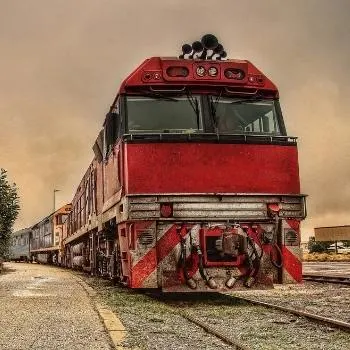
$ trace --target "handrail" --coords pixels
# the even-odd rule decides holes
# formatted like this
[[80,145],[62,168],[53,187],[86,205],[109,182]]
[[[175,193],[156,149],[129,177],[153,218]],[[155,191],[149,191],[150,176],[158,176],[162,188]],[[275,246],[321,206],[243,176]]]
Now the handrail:
[[285,142],[289,144],[296,143],[297,137],[292,136],[280,135],[251,134],[228,134],[206,133],[164,133],[157,132],[153,133],[139,133],[125,134],[121,137],[127,141],[138,141],[142,140],[157,141],[155,140],[164,141],[183,141],[194,142],[198,141],[217,142],[228,142],[232,141],[241,142],[247,143],[256,141],[257,142],[275,143],[281,142]]

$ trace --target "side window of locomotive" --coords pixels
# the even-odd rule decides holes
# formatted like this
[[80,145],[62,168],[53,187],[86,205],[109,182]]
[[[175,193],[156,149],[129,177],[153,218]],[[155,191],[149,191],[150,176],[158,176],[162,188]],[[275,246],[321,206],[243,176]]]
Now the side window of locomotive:
[[104,158],[106,159],[108,155],[111,151],[119,135],[120,122],[119,105],[119,98],[116,103],[114,108],[108,113],[107,113],[104,126],[104,137],[103,148]]

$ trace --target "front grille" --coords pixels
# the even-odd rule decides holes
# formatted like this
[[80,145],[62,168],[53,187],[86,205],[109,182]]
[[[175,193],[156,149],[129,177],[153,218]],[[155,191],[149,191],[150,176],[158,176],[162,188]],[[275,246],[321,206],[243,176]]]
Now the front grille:
[[144,230],[137,232],[138,241],[140,245],[144,245],[146,246],[148,245],[152,245],[154,240],[154,234],[153,230],[149,229],[150,230]]
[[128,216],[130,220],[156,219],[161,217],[160,210],[160,203],[164,204],[168,203],[172,205],[173,211],[171,219],[190,220],[269,220],[271,217],[266,206],[270,203],[278,203],[280,208],[279,214],[280,218],[305,218],[305,203],[304,196],[300,195],[289,196],[279,195],[246,195],[242,194],[232,195],[221,195],[213,194],[188,196],[188,194],[170,195],[158,195],[146,196],[140,195],[128,196]]
[[299,240],[298,233],[295,231],[291,229],[285,229],[284,232],[285,241],[285,245],[292,246],[297,245],[299,244]]

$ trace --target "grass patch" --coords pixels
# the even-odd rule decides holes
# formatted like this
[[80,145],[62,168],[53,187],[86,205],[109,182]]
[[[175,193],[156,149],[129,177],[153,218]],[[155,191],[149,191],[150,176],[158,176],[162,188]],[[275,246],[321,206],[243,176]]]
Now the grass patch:
[[79,275],[87,283],[97,291],[102,300],[108,304],[113,309],[117,311],[125,311],[138,313],[138,312],[146,309],[151,312],[164,313],[173,312],[172,308],[141,291],[132,290],[118,285],[113,286],[110,281],[95,277],[91,277],[83,274]]

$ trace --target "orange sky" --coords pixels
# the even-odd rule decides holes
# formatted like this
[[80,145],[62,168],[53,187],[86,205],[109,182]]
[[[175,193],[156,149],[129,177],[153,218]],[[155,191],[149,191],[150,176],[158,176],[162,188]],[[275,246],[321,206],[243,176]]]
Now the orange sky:
[[52,210],[52,188],[58,188],[57,205],[69,202],[80,179],[93,155],[91,147],[120,83],[145,57],[161,55],[167,56],[177,55],[183,41],[191,42],[207,32],[214,32],[223,43],[230,57],[250,60],[275,82],[280,90],[281,102],[289,135],[298,136],[302,191],[308,194],[308,217],[303,226],[304,239],[313,233],[313,226],[350,224],[349,212],[350,206],[350,107],[347,100],[350,84],[349,64],[350,60],[350,2],[346,0],[284,0],[248,1],[224,0],[211,1],[171,0],[126,1],[116,0],[0,0],[0,166],[8,170],[12,181],[17,183],[23,207],[15,228],[30,226]]

